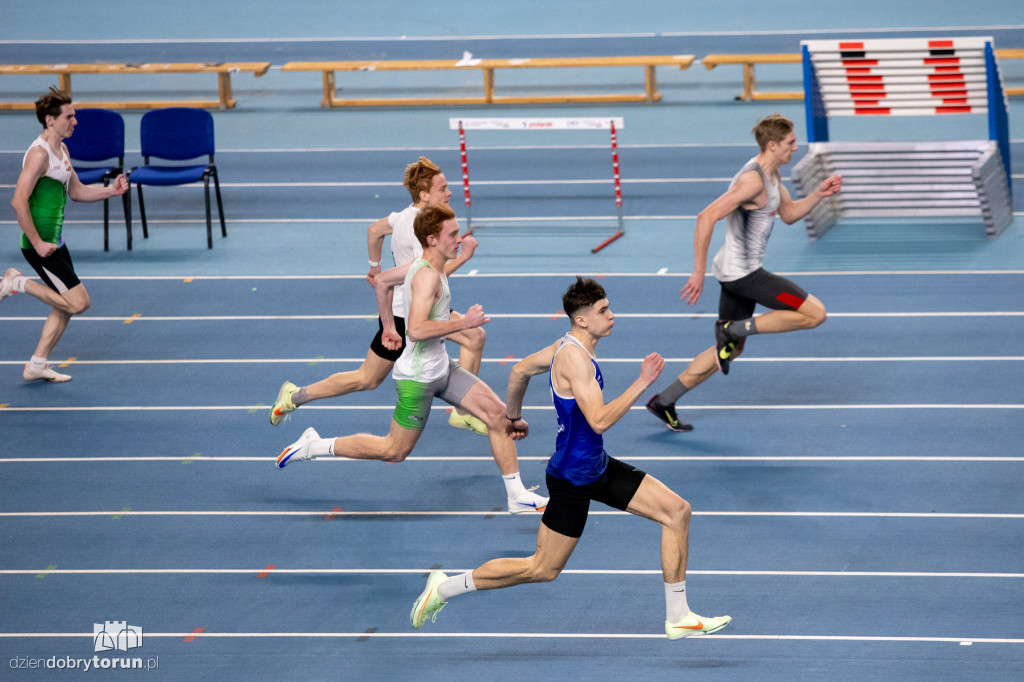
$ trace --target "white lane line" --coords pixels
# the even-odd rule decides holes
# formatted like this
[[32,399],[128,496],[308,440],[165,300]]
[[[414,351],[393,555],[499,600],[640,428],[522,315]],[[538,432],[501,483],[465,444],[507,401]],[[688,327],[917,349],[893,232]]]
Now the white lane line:
[[[984,404],[875,404],[767,405],[689,405],[685,408],[690,411],[710,411],[721,410],[736,411],[753,410],[757,411],[784,410],[887,410],[901,409],[914,410],[943,410],[978,409],[985,410],[1008,409],[1024,409],[1024,404],[1006,403],[1002,404],[988,403]],[[0,408],[0,414],[7,412],[93,412],[126,411],[254,411],[269,409],[267,404],[248,405],[208,405],[204,406],[190,405],[154,406],[55,406],[19,407],[7,404]],[[393,412],[394,405],[303,405],[304,410],[382,411]],[[524,406],[523,410],[542,411],[553,411],[553,406]],[[443,405],[434,405],[430,409],[439,411],[451,409]],[[647,408],[633,405],[630,410],[642,411]]]
[[1022,29],[1024,25],[977,25],[952,28],[948,26],[877,27],[856,28],[831,28],[765,30],[727,30],[705,31],[602,33],[515,34],[447,35],[438,36],[426,35],[367,36],[271,37],[177,38],[64,39],[10,39],[0,40],[0,44],[22,45],[27,44],[50,45],[150,45],[155,44],[290,43],[306,43],[329,42],[353,43],[390,42],[402,43],[417,42],[442,42],[476,40],[522,40],[535,41],[548,40],[632,38],[725,36],[773,36],[783,34],[801,35],[810,34],[835,34],[854,35],[862,33],[953,32],[966,31],[1010,31]]
[[[244,189],[287,188],[292,189],[313,188],[360,188],[371,187],[375,188],[402,187],[402,183],[389,181],[279,181],[275,182],[220,182],[221,188]],[[596,179],[510,180],[473,180],[472,186],[540,186],[563,185],[612,185],[614,178]],[[699,183],[727,183],[731,181],[731,177],[707,177],[703,178],[621,178],[620,183],[625,185]],[[190,183],[181,186],[194,189],[203,189],[204,185],[197,183]],[[16,185],[0,183],[0,189],[12,189]]]
[[[402,187],[402,183],[391,181],[276,181],[272,182],[220,182],[222,188],[245,189],[286,188],[293,189],[300,188],[360,188],[371,187],[375,188]],[[541,186],[564,185],[609,185],[614,183],[614,178],[582,178],[580,179],[534,179],[472,180],[472,186]],[[620,178],[620,183],[625,185],[705,183],[714,183],[719,184],[731,182],[732,177],[699,177],[639,178]],[[203,185],[197,182],[181,186],[194,189],[204,189]],[[16,184],[0,183],[0,189],[13,189]],[[792,181],[788,176],[783,176],[783,181]]]
[[[348,358],[319,358],[245,358],[203,359],[75,360],[63,361],[60,365],[166,365],[241,364],[327,364],[364,363],[365,358],[354,357]],[[836,362],[840,363],[941,362],[1017,362],[1024,361],[1024,356],[924,356],[920,357],[777,357],[745,358],[735,361],[745,363],[823,363]],[[641,362],[643,358],[602,358],[602,364],[632,364]],[[481,362],[501,365],[518,362],[520,358],[483,358]],[[667,357],[665,362],[690,362],[693,358],[677,357]],[[20,366],[24,364],[23,360],[0,361],[0,365]]]
[[[746,462],[757,461],[772,462],[776,461],[825,462],[983,462],[1011,463],[1024,462],[1024,457],[1014,456],[967,456],[963,457],[949,456],[718,456],[714,455],[696,456],[640,456],[629,456],[629,461],[695,461],[741,461]],[[0,464],[25,463],[167,462],[178,462],[218,461],[267,463],[273,456],[115,456],[93,457],[0,457]],[[492,462],[493,458],[489,456],[411,456],[404,461],[437,462]],[[550,456],[537,456],[519,455],[518,461],[547,461]],[[323,458],[318,461],[344,463],[357,461],[341,457]]]
[[[316,218],[302,218],[287,217],[283,218],[245,218],[241,219],[227,218],[226,223],[244,228],[250,225],[262,225],[266,224],[292,226],[300,224],[333,225],[342,225],[355,224],[362,227],[373,223],[377,218],[326,217]],[[617,215],[581,216],[490,217],[482,216],[473,219],[477,230],[500,223],[524,224],[531,223],[538,224],[605,222],[615,223]],[[625,219],[631,221],[683,221],[696,220],[697,214],[657,215],[626,214]],[[147,224],[160,224],[198,227],[203,224],[201,219],[180,220],[164,219],[149,219]],[[101,225],[103,221],[99,219],[93,220],[65,220],[63,225]],[[0,220],[0,225],[17,226],[16,220]],[[1024,216],[1024,211],[1014,211],[1013,216]]]
[[[343,280],[349,279],[364,280],[366,275],[342,275],[338,274],[320,275],[257,274],[245,275],[81,275],[80,280],[111,280],[115,281],[132,280],[148,281],[193,279],[193,280]],[[790,277],[893,276],[946,276],[969,275],[1024,275],[1024,269],[1018,270],[880,270],[860,271],[856,270],[844,271],[779,271],[774,274]],[[611,278],[677,277],[684,278],[689,276],[690,272],[671,272],[666,268],[662,268],[655,272],[639,272],[603,273],[597,272],[563,273],[552,272],[536,273],[479,273],[474,277],[499,278],[550,278],[573,277],[577,274],[584,276]],[[464,273],[455,273],[450,277],[457,279],[469,276]],[[710,277],[712,273],[705,273]]]
[[[200,316],[164,316],[133,314],[115,316],[94,316],[90,315],[74,316],[71,321],[90,322],[124,322],[129,319],[133,322],[155,321],[159,322],[256,321],[310,321],[333,320],[376,320],[376,314],[314,315],[222,315]],[[1024,317],[1024,311],[983,311],[961,312],[937,311],[933,312],[868,312],[852,313],[830,312],[828,317],[835,318],[967,318],[990,317]],[[615,313],[616,318],[633,319],[717,319],[717,313]],[[506,319],[561,319],[562,312],[513,314],[488,313],[488,317]],[[0,316],[0,321],[39,322],[47,318],[38,316]]]
[[[412,147],[392,146],[320,147],[228,148],[217,150],[218,155],[237,153],[244,154],[290,153],[309,154],[318,153],[331,154],[367,152],[371,153],[394,152],[403,153],[433,151],[456,152],[460,149],[458,145],[437,145]],[[555,144],[545,145],[533,144],[473,145],[474,151],[491,150],[609,150],[608,144]],[[750,149],[752,142],[715,142],[669,143],[634,143],[618,144],[619,149],[661,149],[738,147]],[[24,155],[25,149],[0,149],[0,154]],[[141,154],[141,148],[125,148],[126,154]],[[1024,140],[1011,139],[1011,144],[1017,144]]]
[[[943,572],[793,571],[759,571],[755,570],[737,571],[694,570],[689,568],[687,573],[691,575],[730,576],[831,577],[937,578],[1024,579],[1024,573],[965,573]],[[137,569],[0,569],[0,575],[36,575],[43,573],[50,575],[91,575],[158,574],[258,574],[267,571],[266,567],[245,569],[207,569],[203,568]],[[422,568],[396,569],[371,569],[367,568],[337,569],[305,568],[283,569],[278,567],[272,571],[277,574],[377,575],[422,574],[430,570]],[[564,569],[561,574],[592,575],[662,575],[661,569]],[[445,567],[446,571],[460,573],[473,569]]]
[[[285,638],[343,638],[348,639],[377,638],[409,638],[456,639],[463,638],[486,639],[608,639],[665,639],[665,635],[660,633],[574,633],[540,632],[536,633],[506,632],[441,633],[435,632],[311,632],[276,633],[268,632],[171,632],[165,633],[148,631],[144,634],[149,638]],[[711,636],[691,638],[711,646],[713,641],[744,640],[806,641],[840,641],[894,643],[951,643],[1024,644],[1024,639],[964,637],[942,637],[811,635],[751,634],[740,635],[716,634]],[[0,634],[0,638],[13,639],[54,638],[83,638],[92,639],[94,633],[68,633],[15,632]]]
[[[459,145],[437,145],[433,146],[401,147],[391,146],[357,147],[307,147],[243,148],[218,148],[217,155],[236,153],[244,154],[293,153],[307,154],[316,153],[330,154],[362,152],[376,153],[387,152],[398,152],[402,153],[432,151],[454,152],[459,151]],[[666,143],[619,143],[618,148],[626,149],[730,148],[735,147],[751,149],[751,142],[668,142]],[[578,144],[540,144],[497,145],[473,145],[474,151],[491,150],[586,150],[590,149],[608,151],[608,144]],[[0,154],[24,155],[25,149],[0,149]],[[141,154],[141,148],[126,148],[126,154]],[[1010,138],[1011,145],[1024,143],[1024,138]],[[1016,179],[1024,177],[1024,174],[1013,173],[1012,177]]]
[[[277,510],[165,510],[138,511],[119,510],[111,511],[15,512],[0,512],[0,518],[124,516],[274,516],[283,517],[288,516],[383,517],[424,517],[457,516],[468,517],[493,515],[498,516],[512,516],[506,511],[342,511],[323,510],[311,511]],[[795,512],[773,511],[692,511],[694,516],[769,517],[801,517],[822,518],[827,517],[856,518],[1003,519],[1024,520],[1024,514],[929,512]],[[590,515],[631,516],[628,512],[603,510],[591,510]]]
[[[1009,409],[1015,410],[1024,409],[1024,404],[1003,403],[986,403],[982,404],[823,404],[815,405],[805,404],[785,405],[781,404],[751,405],[686,405],[686,411],[807,410],[954,410],[973,409],[986,410]],[[267,404],[238,405],[114,406],[52,406],[20,407],[8,405],[0,408],[0,415],[6,412],[94,412],[127,411],[256,411],[270,409]],[[329,410],[382,411],[393,412],[394,405],[308,405],[303,405],[303,410]],[[524,406],[523,410],[552,411],[554,406]],[[433,405],[432,410],[449,410],[447,405]],[[631,410],[644,411],[645,406],[632,406]]]

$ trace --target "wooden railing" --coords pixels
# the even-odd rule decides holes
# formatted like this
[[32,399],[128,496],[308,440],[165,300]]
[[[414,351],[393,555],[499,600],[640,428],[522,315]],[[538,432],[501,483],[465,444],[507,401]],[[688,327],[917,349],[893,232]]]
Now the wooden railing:
[[[614,57],[491,59],[380,61],[339,61],[289,62],[282,66],[282,72],[321,72],[323,85],[322,107],[478,104],[533,104],[587,102],[656,102],[662,98],[657,86],[655,66],[672,66],[686,70],[694,60],[694,55],[676,55],[672,56],[638,56]],[[589,94],[571,93],[556,95],[496,95],[495,90],[495,71],[506,69],[560,68],[567,69],[596,67],[644,67],[645,85],[643,93],[601,93]],[[483,96],[457,97],[440,96],[432,97],[380,97],[346,98],[338,97],[335,72],[414,71],[419,70],[480,70],[483,75]]]
[[[123,64],[0,65],[0,76],[17,75],[57,75],[60,89],[71,94],[71,75],[154,74],[191,74],[216,73],[218,78],[218,100],[192,100],[184,99],[160,100],[74,101],[77,107],[132,109],[151,109],[175,106],[203,108],[233,108],[237,102],[233,99],[230,77],[231,73],[246,72],[259,77],[266,73],[270,66],[270,62],[234,62],[230,63],[171,63]],[[30,102],[0,102],[0,110],[31,109],[35,106]]]

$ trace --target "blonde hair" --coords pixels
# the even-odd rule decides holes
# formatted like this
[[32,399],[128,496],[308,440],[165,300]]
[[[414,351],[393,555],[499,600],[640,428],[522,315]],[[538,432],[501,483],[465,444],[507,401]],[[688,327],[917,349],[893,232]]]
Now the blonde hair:
[[440,168],[435,164],[425,157],[420,156],[416,162],[407,165],[404,176],[403,184],[410,193],[413,203],[418,203],[420,200],[419,192],[429,192],[433,178],[441,172]]

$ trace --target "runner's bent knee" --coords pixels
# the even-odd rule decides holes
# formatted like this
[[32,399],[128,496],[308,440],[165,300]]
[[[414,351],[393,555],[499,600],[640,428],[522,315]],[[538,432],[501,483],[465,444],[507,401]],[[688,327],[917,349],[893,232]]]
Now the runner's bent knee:
[[530,582],[552,582],[560,575],[561,571],[560,567],[544,566],[537,565],[530,574]]
[[813,296],[809,296],[805,303],[800,307],[799,312],[808,318],[812,328],[819,326],[827,320],[827,313],[823,304]]

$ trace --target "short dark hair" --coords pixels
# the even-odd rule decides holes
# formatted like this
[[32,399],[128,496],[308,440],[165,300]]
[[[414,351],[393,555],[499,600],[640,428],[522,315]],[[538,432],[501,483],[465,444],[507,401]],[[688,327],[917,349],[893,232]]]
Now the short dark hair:
[[45,94],[35,102],[35,110],[38,121],[42,124],[45,130],[47,116],[58,117],[61,113],[62,107],[72,103],[71,96],[64,91],[51,86],[48,93]]
[[575,282],[570,285],[563,296],[563,309],[570,319],[581,309],[588,308],[602,299],[607,298],[604,288],[594,279],[577,276]]
[[442,224],[447,221],[456,217],[454,212],[448,205],[440,205],[436,206],[429,206],[419,212],[414,219],[414,233],[423,248],[427,248],[427,237],[431,235],[437,235],[440,233]]

